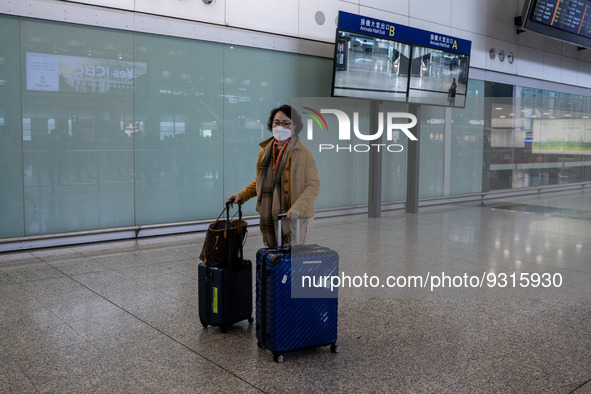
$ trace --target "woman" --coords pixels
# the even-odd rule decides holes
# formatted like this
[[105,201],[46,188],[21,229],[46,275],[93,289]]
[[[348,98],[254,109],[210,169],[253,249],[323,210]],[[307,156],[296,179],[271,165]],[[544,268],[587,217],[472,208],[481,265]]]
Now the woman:
[[272,110],[267,125],[268,129],[274,136],[262,142],[256,167],[257,175],[255,179],[240,192],[229,197],[227,202],[242,204],[256,196],[257,200],[256,210],[260,215],[260,227],[265,247],[277,246],[277,218],[279,214],[287,213],[287,220],[282,221],[282,245],[291,244],[292,220],[300,219],[300,242],[305,243],[313,222],[314,210],[314,201],[318,195],[320,187],[316,163],[310,151],[299,139],[298,135],[303,126],[301,118],[297,111],[288,105],[283,105]]

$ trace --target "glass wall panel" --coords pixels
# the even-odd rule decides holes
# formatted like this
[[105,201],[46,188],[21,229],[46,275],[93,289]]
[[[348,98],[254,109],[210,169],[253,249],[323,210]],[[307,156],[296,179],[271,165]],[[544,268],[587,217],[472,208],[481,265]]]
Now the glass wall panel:
[[135,145],[136,224],[141,225],[179,222],[211,218],[223,203],[224,123],[223,104],[223,45],[178,38],[136,34],[134,48],[136,68],[144,72],[136,78],[134,117],[127,119],[133,123],[133,138]]
[[441,107],[426,106],[422,106],[420,113],[421,130],[419,140],[420,140],[419,193],[419,198],[423,198],[438,197],[443,195],[444,172],[444,144],[445,122],[445,108]]
[[0,186],[0,238],[20,237],[24,235],[24,212],[23,189],[22,151],[22,137],[20,81],[19,30],[19,18],[0,16]]
[[591,116],[591,98],[587,97],[584,100],[584,104],[582,114],[582,119],[584,119],[583,149],[584,160],[583,167],[582,181],[585,182],[591,181]]
[[77,25],[21,19],[21,69],[24,74],[22,84],[23,163],[24,167],[25,235],[46,234],[130,226],[134,224],[133,153],[131,139],[124,124],[133,118],[133,81],[146,71],[140,67],[134,68],[132,45],[133,33]]
[[584,178],[586,159],[591,152],[591,145],[586,136],[589,120],[589,111],[587,107],[587,99],[568,95],[563,95],[552,92],[528,89],[520,89],[528,97],[523,100],[526,120],[526,134],[532,147],[532,163],[536,164],[528,167],[523,165],[525,181],[523,187],[549,184],[561,184],[582,182]]
[[452,110],[451,125],[450,164],[450,195],[458,195],[474,193],[479,193],[482,189],[483,159],[484,127],[485,122],[484,109],[484,85],[482,81],[470,80],[469,85],[468,97],[465,110]]
[[522,122],[520,108],[520,98],[513,98],[513,86],[504,84],[485,82],[485,98],[483,103],[484,123],[483,158],[483,193],[491,190],[508,189],[512,188],[513,171],[515,166],[514,155],[515,145],[521,146],[519,139],[522,132]]
[[[491,97],[485,106],[491,126],[490,131],[490,149],[485,149],[484,154],[485,160],[490,160],[489,173],[490,190],[534,187],[581,182],[585,180],[589,154],[591,154],[591,142],[588,136],[589,109],[588,98],[544,90],[505,85],[502,89],[507,96]],[[490,90],[494,93],[499,90],[499,86],[491,86]],[[509,88],[514,93],[510,96],[507,95]]]
[[[406,195],[407,154],[408,138],[401,130],[393,131],[393,141],[388,141],[384,137],[383,143],[388,144],[399,144],[405,149],[401,152],[392,152],[384,151],[382,158],[382,202],[385,203],[389,202],[406,201]],[[394,112],[408,112],[407,105],[392,103],[384,103],[383,108],[383,113]],[[401,123],[408,122],[408,119],[400,120]],[[395,151],[395,146],[390,149]]]

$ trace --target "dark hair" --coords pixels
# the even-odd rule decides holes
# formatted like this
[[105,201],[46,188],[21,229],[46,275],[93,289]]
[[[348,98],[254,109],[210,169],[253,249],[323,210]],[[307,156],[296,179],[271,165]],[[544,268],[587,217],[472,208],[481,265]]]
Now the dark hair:
[[273,121],[275,116],[278,112],[282,112],[289,118],[290,118],[293,124],[295,134],[299,134],[303,127],[303,123],[301,118],[297,110],[288,105],[283,105],[279,107],[272,110],[267,124],[268,131],[272,131],[273,127]]

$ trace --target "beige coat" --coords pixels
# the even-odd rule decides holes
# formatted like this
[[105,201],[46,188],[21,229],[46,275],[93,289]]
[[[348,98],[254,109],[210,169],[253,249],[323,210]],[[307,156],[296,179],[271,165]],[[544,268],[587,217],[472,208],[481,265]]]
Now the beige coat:
[[[315,211],[314,202],[317,197],[320,190],[320,185],[316,163],[309,149],[298,139],[290,152],[290,159],[286,164],[283,177],[285,196],[288,206],[293,210],[298,212],[301,217],[313,217]],[[265,149],[269,144],[273,142],[273,136],[259,144],[262,148],[259,153],[256,168],[257,176],[251,183],[238,193],[242,198],[242,203],[261,193],[262,189],[262,183],[259,172]]]

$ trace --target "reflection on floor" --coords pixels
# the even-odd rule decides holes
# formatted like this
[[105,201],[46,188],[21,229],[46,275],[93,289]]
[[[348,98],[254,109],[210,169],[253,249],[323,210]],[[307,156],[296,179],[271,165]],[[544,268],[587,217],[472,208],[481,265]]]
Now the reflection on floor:
[[[409,392],[468,393],[477,392],[578,393],[591,392],[591,248],[588,221],[570,213],[591,211],[591,196],[586,192],[505,201],[492,207],[463,205],[429,209],[417,214],[385,211],[381,219],[370,219],[362,215],[317,220],[311,241],[336,249],[341,257],[341,273],[367,283],[340,289],[338,355],[325,348],[287,353],[282,364],[273,363],[270,353],[257,348],[254,325],[239,323],[225,334],[214,328],[202,329],[197,312],[197,259],[204,235],[195,234],[0,254],[0,391],[5,393],[36,392],[333,392]],[[252,259],[262,240],[255,228],[251,229],[245,253]],[[407,283],[407,288],[382,286],[390,277],[389,285]]]
[[492,208],[509,210],[517,212],[527,212],[537,214],[557,216],[561,216],[580,219],[591,220],[591,211],[587,210],[571,209],[548,206],[544,206],[528,204],[517,204],[513,204],[493,205]]

